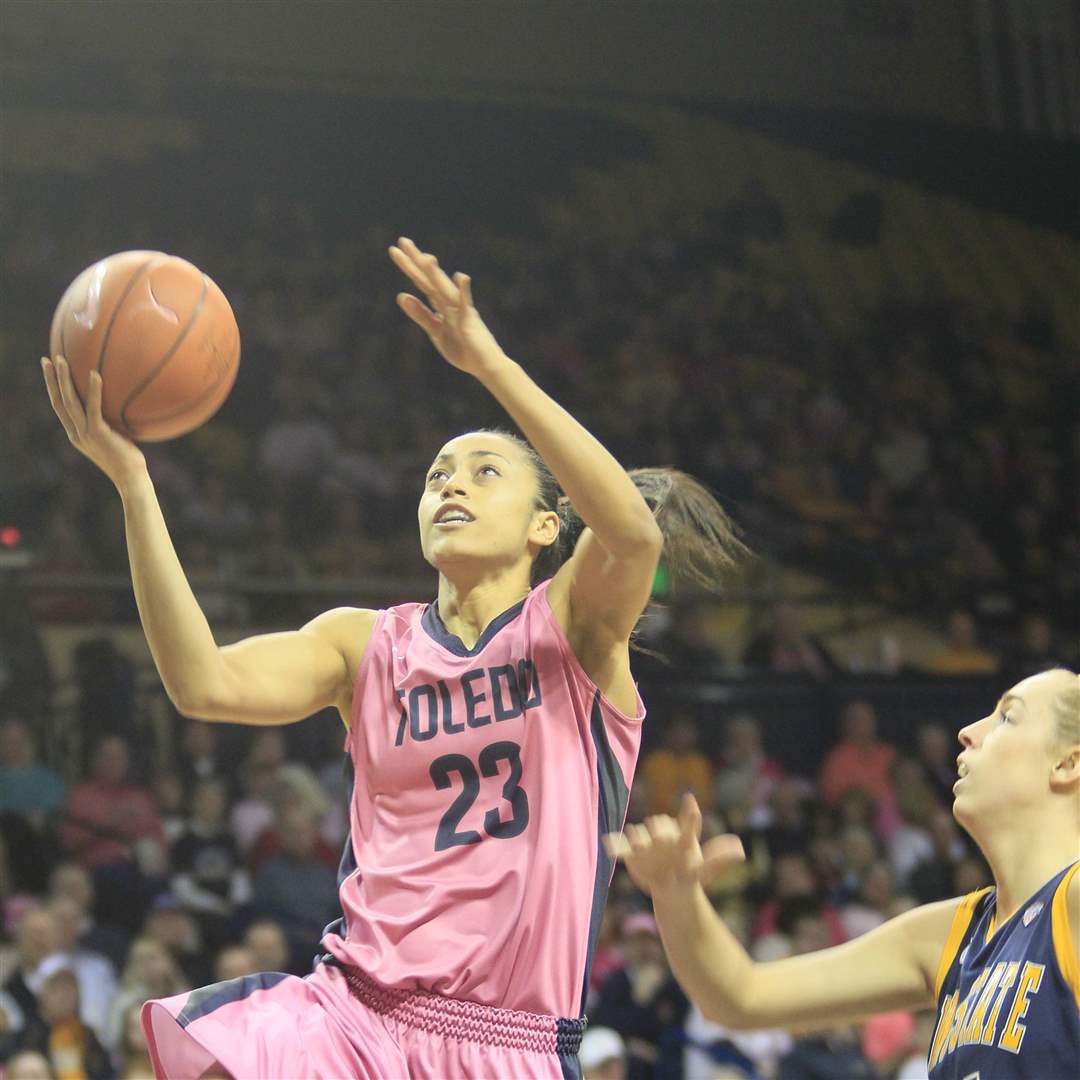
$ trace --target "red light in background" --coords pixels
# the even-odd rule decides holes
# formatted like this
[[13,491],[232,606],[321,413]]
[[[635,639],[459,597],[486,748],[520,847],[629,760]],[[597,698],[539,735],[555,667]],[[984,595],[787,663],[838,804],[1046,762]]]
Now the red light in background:
[[0,526],[0,546],[8,548],[13,548],[19,545],[22,539],[22,535],[20,530],[17,526],[11,525]]

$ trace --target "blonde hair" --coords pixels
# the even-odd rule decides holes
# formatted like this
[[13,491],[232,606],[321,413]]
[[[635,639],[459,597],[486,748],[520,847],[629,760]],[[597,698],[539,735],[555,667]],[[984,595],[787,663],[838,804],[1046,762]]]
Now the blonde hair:
[[1070,676],[1070,682],[1054,696],[1051,702],[1051,709],[1054,726],[1053,731],[1055,742],[1062,746],[1070,746],[1080,743],[1080,675],[1064,668],[1051,669]]

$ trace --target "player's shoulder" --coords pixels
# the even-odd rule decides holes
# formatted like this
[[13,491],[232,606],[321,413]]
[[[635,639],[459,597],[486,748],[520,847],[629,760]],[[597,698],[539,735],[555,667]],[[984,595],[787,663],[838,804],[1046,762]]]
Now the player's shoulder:
[[379,610],[344,606],[331,609],[313,618],[303,627],[303,631],[325,642],[345,657],[350,671],[355,673],[366,649],[379,616]]
[[940,989],[944,975],[954,959],[971,919],[978,894],[969,894],[917,906],[901,914],[885,925],[904,943],[904,948],[915,962],[935,997]]

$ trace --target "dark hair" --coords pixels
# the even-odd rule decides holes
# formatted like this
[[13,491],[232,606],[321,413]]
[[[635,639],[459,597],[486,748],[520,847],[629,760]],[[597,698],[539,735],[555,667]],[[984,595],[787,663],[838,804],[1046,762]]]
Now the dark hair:
[[[629,470],[628,474],[652,511],[664,538],[662,559],[673,579],[694,584],[717,592],[727,576],[750,552],[739,536],[738,528],[712,493],[693,477],[674,468],[640,468]],[[544,461],[532,446],[519,436],[501,429],[482,429],[482,433],[498,435],[513,442],[529,460],[537,479],[538,489],[535,509],[557,511],[560,521],[559,535],[553,543],[539,552],[533,564],[531,585],[535,585],[551,577],[572,554],[585,525],[569,501],[560,491],[557,481]]]

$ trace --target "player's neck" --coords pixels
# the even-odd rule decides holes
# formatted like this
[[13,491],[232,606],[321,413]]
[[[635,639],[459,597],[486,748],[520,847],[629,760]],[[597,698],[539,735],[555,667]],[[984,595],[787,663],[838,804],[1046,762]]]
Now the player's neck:
[[997,830],[991,835],[978,838],[980,847],[989,862],[997,889],[995,923],[999,925],[1009,918],[1041,887],[1080,855],[1080,836],[1075,823],[1067,824],[1059,815],[1045,814],[1034,820],[1011,823],[1010,827]]
[[491,621],[522,599],[530,590],[528,579],[515,572],[490,574],[468,582],[451,581],[444,575],[440,575],[438,594],[438,611],[443,624],[450,633],[458,637],[468,649],[473,647]]

